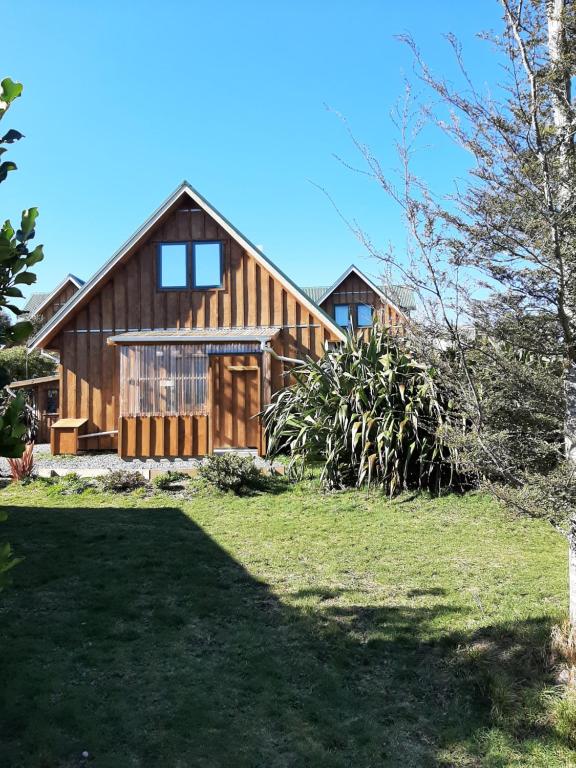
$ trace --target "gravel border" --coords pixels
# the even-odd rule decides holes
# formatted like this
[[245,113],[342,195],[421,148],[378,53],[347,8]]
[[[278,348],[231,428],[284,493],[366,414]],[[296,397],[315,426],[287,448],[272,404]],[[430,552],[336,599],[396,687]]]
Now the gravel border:
[[[150,470],[161,471],[165,472],[169,470],[190,470],[197,469],[204,459],[171,459],[167,458],[157,459],[123,459],[115,452],[107,453],[103,452],[85,453],[74,456],[52,456],[49,444],[39,444],[34,446],[34,466],[33,475],[49,476],[53,472],[59,474],[78,473],[81,477],[85,472],[87,477],[118,470],[140,472],[147,475]],[[253,456],[254,462],[259,469],[269,471],[273,467],[276,471],[281,466],[257,456]],[[8,461],[0,456],[0,476],[10,476]]]

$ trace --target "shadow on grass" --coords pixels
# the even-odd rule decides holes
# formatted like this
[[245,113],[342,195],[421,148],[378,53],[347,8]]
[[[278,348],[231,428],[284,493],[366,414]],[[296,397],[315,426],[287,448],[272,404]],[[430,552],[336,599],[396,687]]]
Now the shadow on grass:
[[[468,743],[493,717],[493,681],[504,676],[511,686],[538,689],[547,683],[541,658],[534,656],[549,631],[545,619],[507,627],[494,627],[477,636],[452,636],[426,642],[432,622],[453,610],[443,603],[423,608],[320,605],[313,613],[280,604],[267,585],[255,579],[177,508],[99,508],[81,509],[15,508],[3,533],[27,559],[17,572],[16,585],[3,595],[0,631],[0,765],[51,768],[89,764],[98,768],[140,767],[337,768],[380,766],[436,766],[443,747]],[[520,722],[511,738],[527,737]],[[85,749],[92,755],[87,763],[77,758]]]

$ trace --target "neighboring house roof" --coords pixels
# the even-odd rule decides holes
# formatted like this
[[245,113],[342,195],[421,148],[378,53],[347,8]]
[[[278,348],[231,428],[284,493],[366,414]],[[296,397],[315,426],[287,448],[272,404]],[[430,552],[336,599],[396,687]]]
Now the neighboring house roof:
[[29,317],[36,315],[41,313],[42,309],[65,287],[68,282],[71,282],[78,290],[84,285],[84,281],[72,274],[68,274],[51,292],[34,293],[29,298],[22,311]]
[[383,287],[384,292],[388,295],[402,308],[407,311],[411,311],[416,309],[416,304],[414,290],[407,286],[389,284],[385,284]]
[[313,301],[318,304],[320,299],[325,293],[328,290],[329,286],[313,286],[311,287],[302,287],[302,291],[308,295],[311,299]]
[[288,277],[198,192],[188,182],[183,181],[179,186],[127,241],[121,247],[84,285],[38,332],[29,342],[29,348],[33,349],[50,340],[59,330],[68,316],[77,307],[101,284],[118,263],[144,239],[147,234],[184,194],[204,210],[259,263],[267,269],[278,281],[295,294],[308,310],[320,317],[326,326],[342,341],[346,338],[345,334],[325,312],[320,308]]
[[35,293],[31,294],[23,308],[23,312],[29,316],[34,316],[37,312],[37,307],[45,303],[45,300],[52,294],[45,292],[40,293]]
[[172,342],[259,342],[263,343],[269,341],[280,332],[281,327],[256,326],[252,327],[227,327],[159,330],[126,332],[108,338],[108,344],[123,344],[149,342],[167,343]]
[[379,287],[358,268],[352,264],[331,286],[318,286],[301,288],[315,303],[319,305],[328,298],[349,275],[353,272],[359,277],[367,283],[371,289],[380,296],[382,300],[387,302],[404,313],[416,308],[413,291],[408,287],[396,285],[390,285]]

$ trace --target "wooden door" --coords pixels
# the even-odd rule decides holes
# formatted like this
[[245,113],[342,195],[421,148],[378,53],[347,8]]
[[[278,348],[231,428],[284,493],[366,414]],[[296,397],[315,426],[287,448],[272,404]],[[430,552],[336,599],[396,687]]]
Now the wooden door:
[[212,449],[225,448],[254,448],[260,450],[261,441],[260,423],[257,417],[261,407],[261,382],[260,355],[225,355],[211,357],[212,379],[211,415],[212,425]]

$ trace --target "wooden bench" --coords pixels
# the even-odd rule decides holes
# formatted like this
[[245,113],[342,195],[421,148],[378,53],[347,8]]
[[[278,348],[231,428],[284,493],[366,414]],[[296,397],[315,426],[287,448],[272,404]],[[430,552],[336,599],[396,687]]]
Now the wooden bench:
[[51,427],[51,434],[50,438],[51,450],[52,455],[69,454],[77,455],[79,447],[79,437],[85,430],[88,420],[87,418],[65,418],[57,421]]

